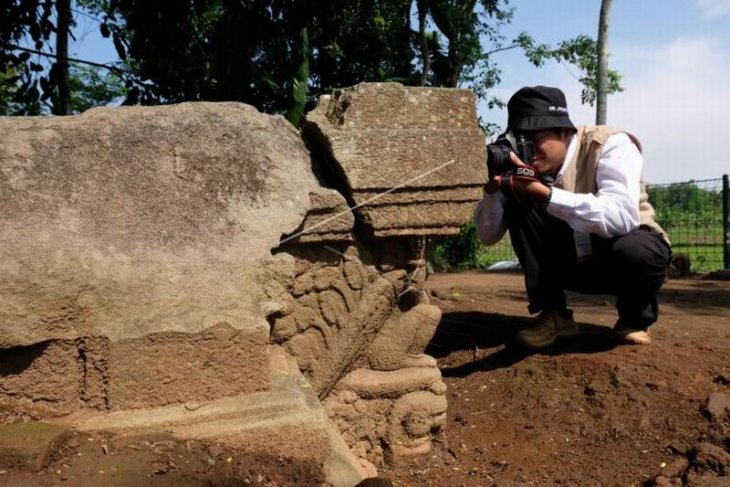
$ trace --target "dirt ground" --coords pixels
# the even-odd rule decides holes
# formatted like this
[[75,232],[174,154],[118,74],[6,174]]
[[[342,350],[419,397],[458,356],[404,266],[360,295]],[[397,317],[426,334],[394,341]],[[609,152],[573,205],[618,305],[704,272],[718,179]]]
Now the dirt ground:
[[380,472],[402,486],[511,486],[515,485],[614,486],[687,485],[691,486],[730,486],[730,281],[694,279],[669,280],[660,293],[660,320],[652,329],[653,344],[646,346],[615,346],[608,334],[616,319],[612,296],[568,296],[582,335],[559,343],[552,350],[536,354],[511,343],[515,333],[529,324],[520,274],[461,273],[436,275],[428,282],[433,301],[445,314],[428,352],[437,358],[448,388],[449,413],[443,436],[430,456],[402,462]]
[[[444,311],[442,322],[428,350],[438,361],[448,388],[448,421],[431,454],[377,469],[398,486],[654,486],[730,486],[730,281],[693,279],[669,280],[660,294],[661,319],[652,329],[654,344],[640,347],[615,346],[607,335],[616,318],[611,296],[568,296],[582,335],[559,343],[546,353],[532,353],[511,343],[516,332],[528,325],[521,275],[476,273],[435,274],[427,284],[433,302]],[[321,479],[305,466],[237,455],[215,445],[179,444],[166,437],[132,438],[76,434],[70,438],[52,430],[26,431],[29,448],[42,441],[59,441],[49,457],[37,458],[44,467],[34,474],[26,469],[0,469],[0,486],[169,486],[316,485]],[[6,466],[12,459],[0,458]]]

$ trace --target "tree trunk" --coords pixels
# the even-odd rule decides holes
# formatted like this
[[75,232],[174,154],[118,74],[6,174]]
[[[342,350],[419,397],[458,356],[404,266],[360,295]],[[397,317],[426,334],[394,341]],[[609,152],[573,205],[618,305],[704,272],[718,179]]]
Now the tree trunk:
[[600,12],[597,46],[597,60],[598,58],[597,73],[596,102],[596,124],[600,125],[606,123],[607,113],[608,59],[608,51],[607,42],[609,23],[609,16],[612,0],[602,0]]
[[53,113],[57,115],[71,115],[71,104],[69,74],[68,49],[68,41],[72,19],[70,7],[70,0],[56,0],[58,20],[56,38],[56,52],[57,56],[55,70],[57,86],[57,94],[54,98],[53,107]]
[[417,4],[419,23],[419,33],[421,53],[423,66],[419,82],[419,86],[426,86],[430,69],[430,55],[426,30],[426,26],[427,4],[426,0],[417,0]]

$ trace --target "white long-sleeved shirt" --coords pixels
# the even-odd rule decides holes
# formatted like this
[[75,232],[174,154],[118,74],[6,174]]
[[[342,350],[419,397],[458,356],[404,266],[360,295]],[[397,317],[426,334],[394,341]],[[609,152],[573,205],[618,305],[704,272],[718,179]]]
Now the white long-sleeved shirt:
[[[573,230],[584,233],[591,233],[607,238],[623,235],[639,226],[639,214],[640,184],[643,161],[640,151],[626,133],[616,133],[607,139],[597,166],[597,192],[593,194],[578,194],[554,187],[552,197],[546,211],[551,215],[566,221]],[[506,232],[506,227],[503,217],[506,198],[500,191],[489,195],[485,190],[483,198],[476,208],[474,217],[478,236],[481,242],[488,245],[498,242]],[[579,143],[574,135],[569,144],[565,160],[559,174],[563,174],[571,162]]]

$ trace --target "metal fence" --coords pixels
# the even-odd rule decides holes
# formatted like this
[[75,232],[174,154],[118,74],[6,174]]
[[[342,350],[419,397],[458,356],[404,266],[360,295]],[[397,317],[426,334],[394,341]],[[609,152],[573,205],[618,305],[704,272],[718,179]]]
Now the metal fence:
[[[648,186],[647,190],[652,204],[656,212],[656,220],[669,234],[675,256],[682,254],[689,257],[692,272],[705,272],[730,268],[730,229],[728,225],[728,214],[730,206],[730,192],[728,174],[720,178]],[[480,267],[488,268],[498,263],[516,261],[508,235],[499,244],[490,247],[480,246],[477,250],[477,261]]]
[[655,219],[669,234],[675,256],[682,255],[688,256],[691,264],[691,270],[695,272],[706,272],[729,267],[728,256],[728,175],[719,178],[660,185],[653,185],[648,188],[650,200],[656,211]]

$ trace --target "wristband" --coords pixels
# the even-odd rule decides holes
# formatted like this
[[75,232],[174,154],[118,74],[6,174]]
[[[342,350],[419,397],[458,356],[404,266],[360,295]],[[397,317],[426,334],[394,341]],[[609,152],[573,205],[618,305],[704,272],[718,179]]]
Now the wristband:
[[552,185],[548,185],[549,191],[548,195],[542,200],[541,205],[543,209],[546,209],[550,202],[552,198],[553,192],[553,187]]

